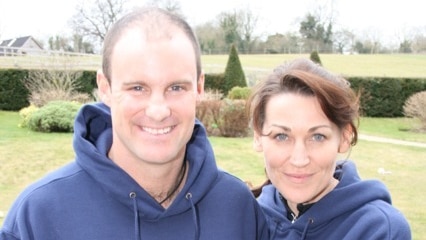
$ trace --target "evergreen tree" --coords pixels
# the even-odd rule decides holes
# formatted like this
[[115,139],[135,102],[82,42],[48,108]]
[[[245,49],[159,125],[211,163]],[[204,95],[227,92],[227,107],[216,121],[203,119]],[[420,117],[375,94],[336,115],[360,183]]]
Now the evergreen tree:
[[317,51],[312,51],[314,52],[311,52],[310,56],[310,60],[311,60],[316,63],[320,65],[322,65],[319,55]]
[[234,43],[231,47],[228,60],[225,71],[224,75],[224,79],[223,94],[227,95],[230,90],[234,87],[236,86],[243,87],[247,87],[247,85],[244,72],[235,46]]

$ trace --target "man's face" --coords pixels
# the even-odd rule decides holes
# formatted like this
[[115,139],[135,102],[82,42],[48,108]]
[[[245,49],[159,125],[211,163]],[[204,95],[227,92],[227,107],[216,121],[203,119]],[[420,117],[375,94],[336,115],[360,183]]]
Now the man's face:
[[153,40],[146,40],[144,33],[136,28],[127,29],[114,48],[111,59],[111,74],[110,85],[106,83],[105,89],[99,88],[104,94],[104,102],[110,106],[113,126],[113,143],[109,155],[114,161],[118,158],[134,161],[141,161],[152,164],[164,164],[184,157],[185,147],[192,134],[195,118],[196,101],[203,92],[204,79],[197,80],[196,61],[194,51],[190,41],[181,31],[177,31],[169,38],[161,38]]

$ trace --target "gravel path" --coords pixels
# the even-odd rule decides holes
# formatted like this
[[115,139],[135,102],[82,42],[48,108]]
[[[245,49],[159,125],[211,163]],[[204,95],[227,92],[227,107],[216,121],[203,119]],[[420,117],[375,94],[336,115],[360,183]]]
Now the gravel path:
[[381,137],[372,136],[361,134],[359,134],[359,139],[368,141],[379,142],[395,144],[400,145],[413,146],[417,147],[426,148],[426,143],[424,143],[408,141],[393,139]]

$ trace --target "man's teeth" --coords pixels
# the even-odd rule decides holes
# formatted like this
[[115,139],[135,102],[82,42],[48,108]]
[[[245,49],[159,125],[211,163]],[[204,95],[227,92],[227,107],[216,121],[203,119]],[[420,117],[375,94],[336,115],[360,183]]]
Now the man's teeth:
[[161,129],[157,129],[145,127],[143,127],[143,130],[151,134],[158,135],[162,134],[166,134],[170,132],[172,129],[172,127],[163,128]]

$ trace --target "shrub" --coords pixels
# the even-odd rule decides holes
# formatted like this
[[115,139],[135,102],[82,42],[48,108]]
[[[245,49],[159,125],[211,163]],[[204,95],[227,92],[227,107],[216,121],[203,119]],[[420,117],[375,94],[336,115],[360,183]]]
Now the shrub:
[[408,117],[412,117],[417,118],[419,119],[422,125],[421,130],[425,131],[426,129],[426,91],[422,91],[414,94],[409,97],[406,101],[403,107],[404,115]]
[[316,63],[320,65],[322,65],[322,63],[320,59],[319,55],[317,51],[312,51],[314,52],[311,52],[310,56],[310,60],[311,60]]
[[28,122],[28,128],[34,131],[45,132],[73,132],[73,126],[75,117],[77,113],[81,106],[81,104],[76,102],[60,101],[52,101],[42,107],[37,111],[32,114]]
[[229,90],[236,86],[244,87],[248,86],[247,85],[243,69],[242,68],[235,45],[232,45],[227,63],[224,75],[224,79],[223,94],[227,95]]
[[245,108],[246,102],[245,100],[237,100],[223,99],[220,109],[220,118],[218,123],[218,127],[220,131],[221,136],[226,137],[246,137],[248,133],[249,127],[248,123],[249,123]]
[[86,93],[77,92],[80,83],[78,80],[82,73],[68,70],[58,70],[52,69],[50,70],[38,70],[30,71],[27,78],[24,79],[25,85],[28,89],[30,93],[29,102],[34,105],[40,107],[52,101],[77,101],[83,103],[87,102],[91,100],[91,96]]
[[24,83],[19,80],[28,76],[28,70],[6,69],[0,69],[0,109],[5,110],[9,110],[16,111],[25,107],[29,105],[27,97],[29,93],[28,89],[25,87]]
[[206,73],[205,76],[204,87],[207,91],[207,89],[214,90],[218,90],[222,93],[226,92],[225,91],[224,84],[224,73]]
[[206,90],[203,99],[197,103],[196,113],[196,117],[202,122],[206,129],[208,135],[212,136],[219,136],[219,131],[217,127],[217,123],[219,120],[219,116],[220,112],[221,100],[223,96],[219,90]]
[[247,100],[251,92],[251,88],[247,87],[241,87],[235,86],[237,87],[233,87],[228,93],[227,99],[228,98],[232,100]]
[[19,114],[22,119],[18,126],[22,128],[24,128],[28,127],[28,123],[33,113],[37,111],[39,108],[34,105],[30,105],[30,106],[24,108],[19,111]]
[[198,102],[196,115],[198,119],[202,122],[206,129],[208,135],[211,136],[219,136],[220,134],[217,123],[219,122],[220,116],[221,100],[213,99],[207,99],[209,100],[205,100]]

